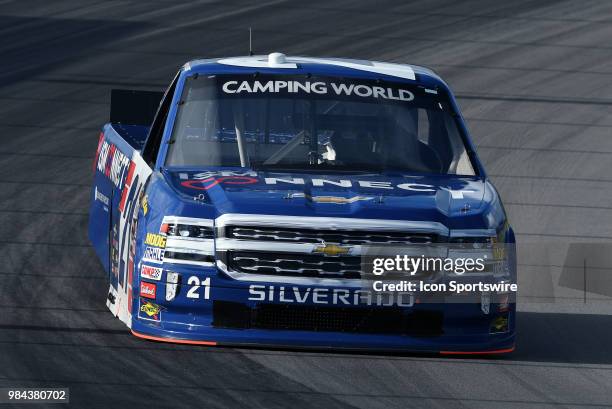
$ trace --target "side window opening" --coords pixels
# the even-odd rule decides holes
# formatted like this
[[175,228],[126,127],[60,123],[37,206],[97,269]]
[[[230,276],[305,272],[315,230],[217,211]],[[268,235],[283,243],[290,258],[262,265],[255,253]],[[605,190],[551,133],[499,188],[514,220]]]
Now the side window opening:
[[142,154],[143,157],[148,164],[153,168],[157,158],[167,118],[178,80],[180,72],[179,71],[166,91],[163,97],[150,129]]
[[448,170],[457,174],[475,174],[475,172],[468,155],[467,150],[459,148],[460,135],[459,135],[457,127],[447,122],[454,120],[450,117],[445,117],[444,119],[447,123],[447,129],[450,134],[448,139],[450,144],[453,146],[453,157]]

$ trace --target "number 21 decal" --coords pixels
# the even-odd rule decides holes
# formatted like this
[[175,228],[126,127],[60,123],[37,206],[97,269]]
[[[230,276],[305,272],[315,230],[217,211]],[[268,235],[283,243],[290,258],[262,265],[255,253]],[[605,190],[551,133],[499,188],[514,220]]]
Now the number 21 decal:
[[[211,279],[209,277],[201,281],[197,276],[192,276],[188,278],[187,284],[190,288],[187,293],[186,298],[200,299],[201,298],[206,299],[210,299],[210,283]],[[203,287],[203,296],[201,293],[199,288]]]

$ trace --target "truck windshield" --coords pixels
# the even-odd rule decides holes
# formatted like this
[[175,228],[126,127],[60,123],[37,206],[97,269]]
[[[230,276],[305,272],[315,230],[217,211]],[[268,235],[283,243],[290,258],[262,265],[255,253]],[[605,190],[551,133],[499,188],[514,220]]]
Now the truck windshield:
[[218,75],[189,77],[184,87],[169,147],[166,166],[210,167],[214,166],[241,167],[259,170],[393,172],[414,172],[467,175],[475,173],[446,96],[435,90],[409,84],[344,78],[266,75]]

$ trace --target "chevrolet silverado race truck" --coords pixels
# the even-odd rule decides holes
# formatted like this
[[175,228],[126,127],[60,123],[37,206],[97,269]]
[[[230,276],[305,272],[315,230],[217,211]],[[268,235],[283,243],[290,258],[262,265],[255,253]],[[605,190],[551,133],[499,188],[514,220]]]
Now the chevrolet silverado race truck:
[[[136,336],[153,340],[208,345],[258,345],[278,347],[415,351],[449,353],[504,353],[514,349],[515,307],[506,294],[483,292],[474,303],[422,302],[425,296],[415,292],[399,294],[373,294],[362,286],[363,249],[371,246],[454,243],[476,248],[488,243],[514,243],[514,236],[498,194],[481,165],[449,87],[431,70],[416,66],[347,59],[291,57],[275,53],[268,55],[190,61],[183,66],[165,92],[113,90],[111,97],[111,120],[103,128],[96,151],[88,235],[109,279],[107,306]],[[504,252],[508,267],[515,264],[515,255]],[[420,277],[433,282],[440,277],[432,273]],[[508,268],[503,280],[515,269]]]

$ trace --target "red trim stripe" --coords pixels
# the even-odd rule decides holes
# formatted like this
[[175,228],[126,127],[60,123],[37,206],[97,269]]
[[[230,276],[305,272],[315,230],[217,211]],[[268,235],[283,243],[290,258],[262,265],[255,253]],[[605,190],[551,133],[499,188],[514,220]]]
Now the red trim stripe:
[[440,351],[439,353],[443,355],[484,355],[501,354],[513,352],[515,349],[515,345],[510,348],[496,350],[480,351]]
[[[203,341],[179,339],[171,338],[157,337],[140,333],[133,330],[131,330],[133,335],[139,338],[162,342],[182,344],[199,345],[216,346],[219,344],[214,341]],[[445,355],[481,355],[500,354],[513,352],[515,349],[515,345],[510,348],[484,351],[440,351],[440,354]]]
[[99,139],[97,148],[94,160],[93,162],[92,171],[95,173],[96,168],[98,163],[99,157],[100,152],[102,144],[104,140],[104,134],[102,131],[99,136]]
[[170,338],[157,337],[140,333],[133,330],[131,330],[133,335],[139,338],[156,341],[163,342],[182,344],[200,345],[215,346],[219,344],[214,341],[201,341],[180,339]]
[[105,170],[104,172],[105,176],[110,177],[110,173],[113,160],[116,148],[115,144],[110,144],[109,150],[107,155],[106,157]]

